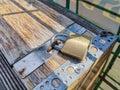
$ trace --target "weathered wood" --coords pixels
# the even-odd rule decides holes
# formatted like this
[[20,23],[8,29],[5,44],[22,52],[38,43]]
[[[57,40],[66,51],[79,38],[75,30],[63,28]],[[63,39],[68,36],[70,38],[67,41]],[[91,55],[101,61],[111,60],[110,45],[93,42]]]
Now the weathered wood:
[[12,13],[24,11],[19,8],[13,3],[9,0],[0,0],[0,14],[2,15],[10,13],[12,14]]
[[[29,14],[24,13],[22,14],[17,14],[17,15],[15,14],[7,16],[4,16],[4,18],[14,29],[22,38],[28,45],[29,46],[32,48],[36,48],[37,47],[49,39],[50,39],[53,34],[53,32],[52,32],[44,26],[43,25],[39,23],[28,15]],[[63,16],[63,15],[60,14],[55,11],[50,9],[49,11],[49,7],[45,6],[46,5],[40,4],[44,6],[42,6],[43,11],[47,12],[48,11],[49,16],[53,15],[52,18],[52,19],[54,18],[55,20],[61,20],[58,22],[62,21],[62,16],[64,21],[64,19],[66,20],[67,21],[62,22],[64,25],[64,23],[68,23],[68,25],[65,24],[65,27],[66,25],[66,27],[72,23],[72,20],[71,23],[69,19],[67,19],[69,18],[65,19],[66,17]],[[6,6],[8,5],[4,5],[4,3],[1,3],[0,6],[1,4],[1,9],[4,10],[4,9],[8,9],[9,13],[13,8],[16,9],[18,10],[16,11],[20,11],[16,8],[15,4],[14,6],[12,5],[11,7]],[[64,29],[62,26],[61,30],[59,26],[57,27],[59,28],[55,29],[60,31]],[[52,26],[56,26],[56,22],[55,24],[54,22]],[[44,17],[45,14],[41,16],[44,16],[42,17],[43,19],[47,17]],[[9,5],[10,6],[11,2],[13,4],[12,2],[8,1],[10,2]],[[57,17],[55,18],[54,17],[57,15]],[[20,7],[19,9],[21,10]],[[58,18],[59,15],[59,19]],[[6,2],[7,4],[7,1]]]
[[27,53],[31,51],[31,50],[21,38],[7,23],[6,25],[6,23],[0,16],[0,48],[3,53],[7,59],[10,64],[13,64],[16,60],[17,59],[22,57],[27,54]]
[[[102,31],[100,30],[104,30],[100,28],[87,21],[81,17],[77,16],[74,14],[70,12],[69,12],[61,7],[53,3],[49,0],[39,0],[42,2],[46,5],[55,10],[67,17],[74,21],[75,22],[81,25],[82,26],[86,27],[86,29],[88,29],[96,34],[98,34]],[[38,7],[39,4],[35,4],[34,6]],[[28,1],[29,1],[30,0],[28,0]]]
[[[111,53],[114,46],[114,43],[100,58],[100,59],[93,69],[91,73],[88,77],[88,79],[84,82],[86,83],[82,86],[81,90],[85,90],[83,89],[89,90],[93,88],[95,82],[102,70],[104,66],[105,66],[109,59],[109,57]],[[94,78],[93,79],[93,77],[94,77]]]
[[[70,1],[69,5],[69,9],[73,12],[78,14],[78,15],[83,17],[89,20],[90,21],[91,21],[97,25],[105,29],[110,30],[108,31],[115,33],[116,35],[119,28],[120,23],[120,19],[119,15],[120,15],[119,9],[120,11],[120,7],[119,3],[120,4],[119,0],[114,1],[112,0],[87,0],[82,1],[78,0],[80,1],[74,0],[68,0]],[[55,0],[53,1],[61,5],[61,6],[65,6],[64,5],[66,2],[66,0]],[[94,4],[100,6],[102,8],[104,8],[110,11],[109,13],[108,11],[98,8],[100,7],[95,7]],[[78,1],[78,8],[77,6],[76,2],[77,3]],[[48,1],[50,0],[45,0]],[[88,3],[90,4],[87,4]],[[93,5],[90,5],[91,4]],[[114,8],[116,9],[113,9]],[[110,13],[111,12],[113,13]],[[77,21],[78,23],[78,20]]]
[[21,37],[27,44],[29,47],[34,49],[35,48],[36,48],[48,40],[52,37],[53,33],[50,31],[45,27],[37,22],[32,18],[28,15],[26,14],[20,14],[18,15],[19,14],[15,15],[5,16],[4,18],[7,22],[8,23],[14,28],[14,29]]
[[[12,36],[13,39],[12,33],[15,32],[15,39],[18,35],[20,39],[20,43],[22,39],[22,43],[25,42],[25,46],[28,48],[28,52],[24,53],[25,54],[29,52],[29,50],[33,49],[39,46],[51,38],[54,33],[62,31],[64,29],[73,23],[72,21],[61,14],[50,8],[44,4],[38,1],[33,4],[37,7],[35,7],[21,0],[14,0],[16,1],[11,0],[2,0],[4,1],[0,1],[0,9],[2,9],[0,12],[3,16],[3,17],[9,25],[13,28],[11,32],[11,33],[8,33],[9,32],[6,33],[3,27],[2,25],[1,30],[2,39],[6,42],[6,40],[8,40],[8,44],[12,45],[12,48],[16,46],[14,46],[14,43],[9,43],[14,41],[12,38],[11,42],[11,38]],[[55,55],[57,54],[54,55],[47,60],[49,61],[46,62],[38,68],[33,72],[26,77],[22,79],[21,79],[24,83],[27,88],[31,90],[41,82],[54,71],[66,62],[67,58],[59,54]],[[71,86],[71,88],[69,87],[68,89],[72,89],[72,88],[77,87],[78,90],[80,83],[79,84],[80,80],[82,83],[82,78],[84,75],[78,79],[76,84],[76,85]],[[13,63],[15,59],[23,55],[19,54],[21,55],[16,56],[12,62]],[[14,49],[13,53],[17,53],[19,52],[15,49]],[[5,39],[9,36],[10,38],[10,40],[7,39]],[[16,11],[11,12],[13,8]],[[22,47],[22,48],[24,47],[26,52],[26,48],[23,46],[20,44]],[[6,48],[7,47],[8,48],[5,43],[5,45],[4,47]],[[14,85],[11,86],[9,85],[11,89]],[[9,4],[7,5],[7,2],[9,1]],[[17,44],[19,42],[19,38],[18,40]],[[39,10],[40,11],[35,11],[35,10]],[[30,12],[30,11],[34,11],[35,12]],[[8,36],[7,33],[10,34]],[[95,65],[99,63],[95,63]],[[88,71],[86,71],[85,76],[87,72]],[[93,37],[92,34],[91,37]],[[5,70],[4,68],[3,72]],[[19,48],[17,49],[20,50]],[[5,2],[6,4],[4,4]],[[2,37],[6,37],[4,38]],[[102,59],[104,59],[103,57]],[[99,60],[101,60],[100,58]],[[47,0],[44,0],[45,1]],[[87,33],[86,34],[87,36]],[[3,47],[2,48],[3,50]]]
[[[78,81],[77,85],[73,85],[72,89],[75,90],[91,90],[92,89],[95,82],[102,69],[105,65],[108,60],[110,54],[114,45],[114,44],[99,58],[98,58],[97,62],[95,62],[93,66],[91,67],[93,68],[91,68],[87,71],[86,72],[84,75],[77,80]],[[89,71],[90,69],[90,73],[88,73]]]
[[[17,76],[17,75],[12,69],[8,63],[6,59],[2,53],[1,52],[0,50],[0,90],[26,90],[25,86],[23,84]],[[1,85],[2,83],[2,87]]]
[[[68,27],[69,25],[73,24],[73,21],[72,21],[65,16],[59,13],[46,5],[41,2],[36,0],[35,4],[32,4],[35,6],[42,12],[55,21],[64,27]],[[40,13],[39,14],[40,16]]]
[[[67,27],[73,23],[73,21],[72,21],[63,15],[54,10],[50,8],[44,4],[40,2],[41,7],[40,5],[39,9],[31,5],[24,1],[18,0],[4,0],[0,1],[0,13],[3,17],[6,22],[7,23],[13,28],[11,32],[6,31],[1,27],[3,33],[4,30],[4,36],[5,36],[9,33],[12,35],[15,33],[17,35],[11,36],[8,36],[14,38],[14,42],[18,42],[17,43],[18,47],[18,49],[7,49],[8,46],[12,48],[16,47],[15,46],[15,43],[13,44],[8,43],[8,45],[4,43],[4,48],[2,44],[2,46],[1,48],[8,60],[12,65],[15,61],[17,59],[20,57],[24,56],[22,55],[19,54],[23,54],[27,54],[28,51],[31,51],[27,49],[34,49],[38,47],[42,44],[44,43],[51,38],[54,34],[54,33],[59,32],[63,30]],[[20,42],[24,41],[26,45],[24,45]],[[17,37],[18,35],[21,39],[20,41]],[[4,25],[5,29],[7,27],[9,27]],[[3,38],[3,35],[1,35],[2,36]],[[5,51],[8,50],[10,51]],[[14,51],[16,50],[16,52]],[[39,11],[36,11],[37,10]]]
[[[31,90],[32,89],[45,79],[47,77],[54,71],[61,66],[61,65],[65,63],[67,59],[67,57],[64,57],[60,55],[60,52],[58,56],[58,53],[57,55],[53,55],[51,58],[50,57],[46,63],[41,66],[28,76],[25,78],[21,80],[25,81],[23,82],[26,83],[27,88]],[[111,47],[103,56],[97,59],[97,60],[92,67],[93,68],[89,68],[88,71],[87,71],[74,82],[71,86],[66,89],[69,90],[79,90],[84,89],[82,90],[86,89],[89,90],[93,87],[91,87],[94,83],[100,72],[103,66],[104,66],[108,59],[110,53],[113,47]],[[86,77],[87,73],[88,75],[89,69],[92,69],[90,74]],[[85,79],[85,81],[83,80]],[[82,87],[81,85],[82,83]],[[84,84],[83,82],[84,81]]]
[[67,58],[67,57],[60,55],[62,54],[57,55],[59,54],[56,54],[54,55],[47,60],[49,61],[46,62],[37,69],[32,73],[28,76],[26,78],[22,79],[25,84],[26,84],[27,88],[31,90],[32,89],[36,86],[41,82],[54,71],[58,68],[63,64],[66,62]]
[[36,4],[40,4],[39,5],[37,8],[28,3],[24,1],[18,0],[15,1],[18,3],[27,10],[34,10],[38,9],[40,11],[32,12],[33,16],[34,15],[41,21],[43,22],[50,27],[56,31],[59,32],[62,30],[63,30],[67,27],[73,23],[73,21],[72,21],[63,15],[54,10],[42,3],[40,2]]

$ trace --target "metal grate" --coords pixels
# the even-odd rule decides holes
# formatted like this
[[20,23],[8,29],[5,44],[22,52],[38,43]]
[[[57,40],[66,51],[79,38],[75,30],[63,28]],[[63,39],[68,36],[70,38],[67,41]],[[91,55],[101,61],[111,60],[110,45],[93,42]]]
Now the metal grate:
[[11,68],[6,59],[0,50],[0,90],[26,90],[26,89],[15,73]]

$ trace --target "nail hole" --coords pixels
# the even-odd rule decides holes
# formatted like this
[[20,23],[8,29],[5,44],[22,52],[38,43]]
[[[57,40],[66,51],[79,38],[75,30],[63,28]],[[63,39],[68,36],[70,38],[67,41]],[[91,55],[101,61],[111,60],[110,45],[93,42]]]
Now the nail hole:
[[40,90],[44,90],[44,86],[42,86],[44,85],[40,86]]
[[99,50],[94,46],[93,46],[92,47],[91,46],[89,50],[91,51],[89,52],[95,53]]
[[66,81],[65,79],[65,83],[68,83],[67,79]]
[[60,73],[57,73],[57,75],[60,75]]
[[114,39],[112,37],[109,39]]
[[71,66],[67,67],[66,70],[67,74],[71,74],[70,75],[74,73],[74,68]]
[[55,77],[52,81],[52,83],[51,83],[54,88],[58,88],[61,84],[61,83],[60,79],[56,78]]
[[64,72],[64,69],[61,70]]
[[102,48],[98,48],[101,50],[102,50]]
[[73,79],[71,78],[73,77],[69,76],[70,79]]
[[26,62],[24,59],[23,62]]
[[86,65],[82,65],[83,69],[85,66]]
[[49,85],[49,81],[46,81],[45,84],[48,85]]
[[109,39],[108,42],[111,42]]
[[108,32],[104,31],[101,33],[101,36],[107,36],[108,34]]

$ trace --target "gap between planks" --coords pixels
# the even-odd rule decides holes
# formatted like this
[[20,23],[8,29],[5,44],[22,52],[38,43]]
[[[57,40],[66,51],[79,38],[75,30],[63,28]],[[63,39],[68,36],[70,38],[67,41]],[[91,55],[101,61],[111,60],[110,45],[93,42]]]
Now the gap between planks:
[[[59,32],[63,30],[69,26],[69,25],[73,24],[73,21],[69,19],[63,15],[54,10],[50,8],[44,4],[40,2],[39,3],[41,6],[39,9],[31,5],[25,1],[19,0],[14,0],[16,1],[10,0],[2,0],[4,1],[0,1],[0,14],[4,15],[3,16],[4,21],[5,20],[7,24],[13,28],[11,30],[7,31],[7,30],[5,31],[9,33],[8,34],[9,38],[11,37],[17,39],[14,39],[14,41],[10,39],[9,40],[11,40],[11,42],[17,42],[17,48],[19,48],[21,49],[18,54],[18,50],[17,50],[13,48],[9,49],[9,51],[5,51],[8,50],[7,47],[13,47],[16,45],[10,46],[10,45],[11,44],[7,41],[9,39],[4,38],[2,38],[6,41],[2,41],[1,46],[1,48],[3,51],[10,64],[13,64],[17,58],[24,56],[20,54],[24,53],[22,54],[27,54],[29,51],[34,49],[37,48],[48,40],[52,37],[54,33],[49,29],[52,29],[56,31],[54,32]],[[12,34],[14,36],[11,36],[10,32],[16,34],[16,36]],[[25,48],[23,48],[27,46],[28,50],[27,51]],[[6,15],[4,14],[10,14],[8,13],[12,13],[14,14]],[[31,16],[32,15],[37,18],[36,19]],[[20,43],[25,42],[24,45]],[[7,27],[10,28],[7,26],[3,27],[2,25],[3,28]],[[30,12],[28,11],[32,11],[33,10],[34,12]],[[18,7],[16,4],[16,3],[19,5]],[[4,32],[2,31],[0,34],[1,34]],[[24,12],[22,13],[18,13],[20,12]],[[34,11],[35,10],[37,10],[39,11]],[[14,13],[18,12],[17,14]],[[24,52],[23,49],[25,49],[25,50]],[[19,37],[19,38],[16,37],[20,36]],[[37,21],[35,20],[38,19]],[[47,28],[50,27],[52,28]],[[21,38],[20,40],[18,39]],[[5,43],[8,42],[7,44]],[[6,48],[5,46],[6,44]]]

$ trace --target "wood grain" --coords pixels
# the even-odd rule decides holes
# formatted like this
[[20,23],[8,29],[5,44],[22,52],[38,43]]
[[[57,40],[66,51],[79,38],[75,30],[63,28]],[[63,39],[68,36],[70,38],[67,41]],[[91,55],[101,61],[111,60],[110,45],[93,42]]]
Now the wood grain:
[[11,67],[8,63],[2,52],[0,50],[0,90],[26,90],[26,89],[24,85],[18,77],[16,73],[13,71]]
[[1,15],[11,13],[19,12],[24,11],[22,10],[16,6],[16,5],[9,0],[0,0],[0,13]]
[[33,5],[39,9],[39,10],[50,18],[52,19],[64,27],[68,27],[70,25],[74,23],[73,21],[62,14],[59,13],[46,5],[41,2],[37,0],[36,1]]
[[56,54],[54,55],[47,60],[49,61],[46,62],[37,69],[32,73],[24,79],[23,80],[26,85],[27,88],[31,90],[32,89],[45,79],[45,78],[58,68],[63,64],[66,62],[67,58],[67,57],[60,55],[62,54],[57,55],[59,54]]
[[50,31],[44,26],[40,24],[28,15],[29,14],[23,13],[25,14],[20,14],[14,15],[4,16],[4,18],[7,22],[8,23],[13,27],[16,32],[20,35],[22,39],[26,42],[29,47],[34,49],[35,48],[36,48],[48,40],[52,37],[53,33]]
[[[38,6],[39,11],[33,12],[31,13],[34,15],[41,21],[45,23],[45,24],[53,29],[58,32],[60,32],[60,31],[65,29],[67,27],[73,23],[73,21],[72,21],[63,15],[52,9],[44,4],[40,2],[38,4],[41,6]],[[17,4],[18,3],[27,10],[36,10],[37,8],[30,4],[22,0],[16,0]]]
[[[17,58],[21,57],[26,54],[32,49],[36,48],[51,38],[54,33],[59,32],[63,30],[67,27],[73,23],[73,21],[72,21],[63,15],[54,10],[50,8],[44,4],[38,1],[33,4],[37,7],[35,7],[22,0],[14,0],[16,1],[10,0],[4,0],[0,1],[0,15],[1,13],[5,21],[5,24],[0,22],[0,47],[3,52],[7,58],[10,63],[14,63]],[[41,82],[49,75],[67,61],[67,57],[62,56],[61,54],[57,55],[56,54],[49,58],[47,62],[46,62],[29,75],[26,78],[22,79],[27,88],[31,90],[32,89]],[[11,29],[10,30],[10,25],[13,28]],[[6,22],[8,23],[9,25],[6,24]],[[34,11],[37,10],[39,11]],[[30,12],[33,11],[35,12]],[[78,79],[81,80],[83,79]]]
[[7,25],[5,21],[0,17],[0,48],[3,53],[7,59],[10,64],[13,64],[16,60],[17,59],[22,57],[27,54],[27,53],[31,51],[31,50],[25,43],[17,33],[8,25]]
[[[1,29],[2,33],[4,30],[4,35],[1,35],[1,37],[6,36],[8,37],[7,34],[8,32],[10,34],[9,37],[12,37],[17,38],[13,40],[15,41],[13,42],[17,42],[17,50],[11,47],[15,47],[15,45],[13,45],[10,43],[9,42],[5,44],[5,40],[4,43],[1,47],[2,50],[10,63],[11,64],[13,64],[17,58],[21,57],[29,51],[28,49],[34,49],[38,47],[42,44],[44,43],[51,38],[54,34],[54,33],[59,32],[63,30],[67,27],[73,23],[73,21],[72,21],[63,15],[54,10],[50,8],[44,4],[40,2],[39,4],[41,5],[39,8],[39,9],[31,5],[25,1],[21,0],[1,0],[0,3],[0,13],[3,17],[6,22],[7,23],[13,28],[11,32],[5,31],[1,25]],[[19,41],[25,42],[24,45],[20,43],[22,42]],[[18,35],[20,39],[21,37],[21,40],[20,41],[17,37]],[[9,26],[4,26],[5,28]],[[22,45],[18,45],[18,43],[20,44]],[[26,44],[28,45],[25,45]],[[19,50],[21,51],[18,51]]]
[[[7,23],[11,25],[14,29],[21,37],[27,44],[30,48],[35,48],[42,44],[46,41],[52,37],[53,33],[50,29],[52,28],[55,31],[59,31],[59,32],[64,29],[68,26],[73,23],[71,20],[55,11],[52,9],[51,9],[45,5],[41,3],[40,3],[41,5],[39,10],[46,12],[48,13],[42,14],[44,13],[40,13],[40,11],[35,13],[36,17],[37,16],[39,17],[36,22],[35,16],[34,16],[30,13],[26,12],[26,10],[25,9],[29,10],[33,10],[37,8],[33,7],[26,6],[23,2],[18,0],[18,2],[16,6],[16,1],[12,2],[12,0],[11,1],[10,0],[8,5],[3,4],[8,2],[6,0],[2,2],[1,1],[0,8],[1,6],[1,11],[2,15],[4,13],[10,13],[13,9],[13,8],[17,11],[25,11],[25,12],[25,13],[14,14],[5,16],[2,17],[7,21]],[[22,6],[19,5],[21,4]],[[44,26],[43,24],[44,22]],[[25,7],[22,7],[23,6]],[[46,16],[47,15],[49,16]],[[51,28],[48,28],[49,27]]]

